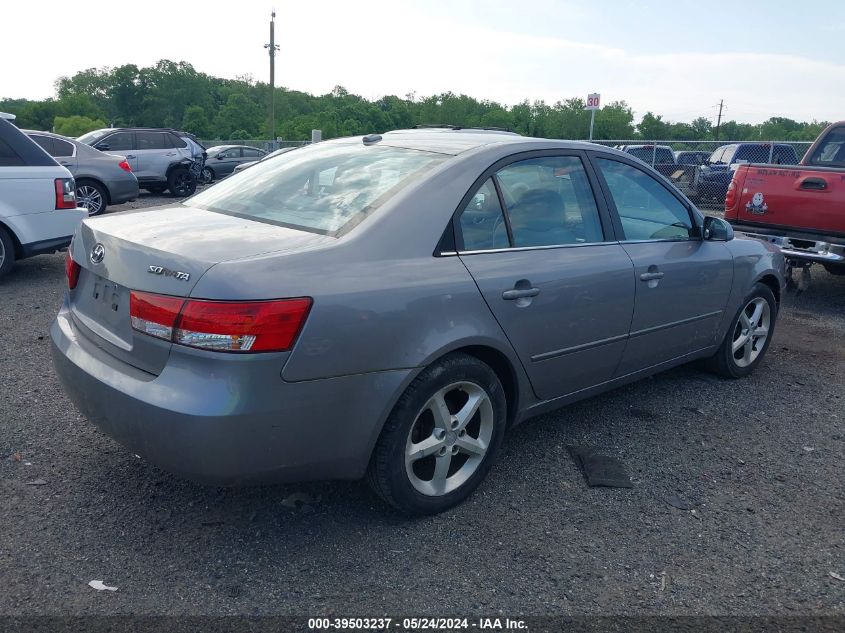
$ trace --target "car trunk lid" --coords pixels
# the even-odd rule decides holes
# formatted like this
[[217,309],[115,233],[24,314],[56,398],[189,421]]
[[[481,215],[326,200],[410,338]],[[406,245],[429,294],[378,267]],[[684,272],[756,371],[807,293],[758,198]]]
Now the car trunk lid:
[[[77,287],[70,292],[70,306],[75,323],[88,338],[114,356],[140,369],[158,375],[170,354],[171,343],[132,330],[129,311],[131,290],[188,298],[200,278],[217,263],[253,257],[269,253],[298,252],[335,242],[334,238],[180,205],[174,207],[111,215],[83,222],[71,246],[73,259],[81,266]],[[237,299],[237,297],[201,297],[208,299]]]

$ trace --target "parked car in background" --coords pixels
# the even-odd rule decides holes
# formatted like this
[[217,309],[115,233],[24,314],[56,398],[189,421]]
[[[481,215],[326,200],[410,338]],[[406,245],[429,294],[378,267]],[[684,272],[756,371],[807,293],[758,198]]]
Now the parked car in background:
[[[488,474],[508,426],[577,400],[699,358],[731,378],[749,375],[762,360],[773,334],[783,280],[783,256],[774,245],[737,239],[724,219],[705,217],[666,180],[629,154],[590,144],[443,128],[411,130],[321,142],[266,160],[174,206],[87,219],[74,236],[69,266],[69,291],[50,332],[55,366],[67,392],[88,419],[146,460],[187,477],[222,484],[367,476],[375,491],[388,503],[406,513],[427,514],[443,511],[465,499]],[[99,301],[92,289],[108,285],[112,302]]]
[[236,166],[233,173],[238,173],[258,163],[288,152],[294,149],[297,149],[298,145],[293,147],[287,147],[278,149],[264,156],[258,160],[241,163]]
[[57,164],[55,160],[9,121],[14,117],[7,115],[0,116],[0,277],[6,276],[17,260],[40,254],[51,253],[67,246],[75,229],[87,214],[86,209],[78,208],[73,177],[67,169]]
[[720,204],[724,202],[726,193],[733,174],[731,167],[738,164],[751,162],[787,165],[796,165],[799,160],[794,146],[787,144],[753,143],[739,143],[720,146],[712,153],[704,165],[698,168],[690,192],[686,192],[693,200],[703,202],[712,201]]
[[725,202],[725,217],[738,231],[781,246],[791,267],[801,267],[808,275],[802,277],[803,286],[809,283],[808,268],[814,263],[822,264],[831,274],[845,275],[845,120],[831,125],[822,132],[806,153],[798,166],[792,167],[752,163],[739,165],[733,174]]
[[167,189],[176,197],[184,197],[194,193],[202,165],[197,169],[197,150],[174,130],[153,128],[106,128],[90,132],[78,138],[80,142],[90,145],[103,152],[125,157],[140,186],[154,193],[160,193]]
[[654,168],[660,173],[668,177],[674,170],[677,164],[674,153],[670,146],[666,145],[643,144],[641,145],[621,145],[616,148],[634,156]]
[[675,160],[678,165],[682,165],[689,166],[689,165],[696,166],[704,164],[710,156],[712,152],[702,151],[695,151],[684,150],[675,152]]
[[103,214],[109,205],[116,205],[136,199],[139,193],[139,185],[125,157],[103,153],[82,142],[52,133],[30,130],[23,130],[27,135],[63,166],[67,168],[75,179],[77,203],[88,210],[89,215]]
[[238,145],[213,146],[207,150],[207,157],[203,172],[202,182],[209,183],[232,174],[239,165],[256,162],[267,155],[265,151],[254,147]]

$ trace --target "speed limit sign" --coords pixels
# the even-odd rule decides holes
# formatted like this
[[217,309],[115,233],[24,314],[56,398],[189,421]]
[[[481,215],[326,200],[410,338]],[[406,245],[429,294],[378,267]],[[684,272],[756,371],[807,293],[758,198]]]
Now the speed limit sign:
[[588,110],[595,110],[600,109],[600,94],[596,93],[588,94],[587,101],[587,106],[586,106]]

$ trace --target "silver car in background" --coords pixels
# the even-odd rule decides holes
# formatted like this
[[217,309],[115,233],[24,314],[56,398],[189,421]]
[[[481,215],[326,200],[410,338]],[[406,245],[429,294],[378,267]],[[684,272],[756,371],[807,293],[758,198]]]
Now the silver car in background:
[[241,165],[250,164],[263,159],[268,154],[263,150],[249,146],[233,145],[223,145],[208,148],[206,161],[202,174],[202,180],[206,183],[229,176]]
[[109,205],[116,205],[136,199],[139,194],[138,182],[128,162],[123,156],[106,154],[74,139],[47,132],[31,130],[22,130],[61,165],[67,168],[75,179],[77,204],[81,207],[86,208],[91,216],[103,214]]
[[141,457],[182,476],[219,485],[367,476],[375,492],[406,514],[444,511],[467,497],[488,473],[508,427],[539,414],[698,358],[726,377],[744,377],[761,363],[772,337],[783,283],[784,258],[776,247],[754,240],[736,239],[724,220],[704,216],[666,180],[629,154],[596,145],[469,130],[420,129],[328,141],[270,158],[172,207],[86,220],[74,236],[67,265],[69,290],[50,332],[55,366],[68,394],[88,419]]

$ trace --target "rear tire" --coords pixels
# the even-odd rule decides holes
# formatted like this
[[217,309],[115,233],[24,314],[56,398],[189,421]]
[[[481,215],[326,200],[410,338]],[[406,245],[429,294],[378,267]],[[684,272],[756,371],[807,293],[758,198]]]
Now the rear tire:
[[168,176],[168,188],[171,194],[175,197],[186,197],[192,195],[196,189],[196,181],[185,167],[179,167],[172,170]]
[[749,294],[744,299],[741,307],[734,317],[716,354],[705,362],[711,371],[728,378],[740,378],[751,374],[762,361],[774,334],[778,306],[770,288],[762,283],[756,283]]
[[493,370],[475,357],[457,353],[446,357],[426,369],[410,384],[393,409],[377,442],[367,473],[370,486],[383,500],[401,512],[413,515],[429,515],[444,511],[460,503],[474,491],[488,473],[503,438],[507,419],[505,395],[501,383]]
[[107,208],[107,201],[108,199],[106,190],[96,182],[88,180],[81,180],[76,182],[76,189],[77,203],[88,210],[89,216],[95,216],[104,213]]
[[15,259],[15,254],[14,243],[8,232],[2,227],[0,227],[0,280],[11,270],[14,265]]

